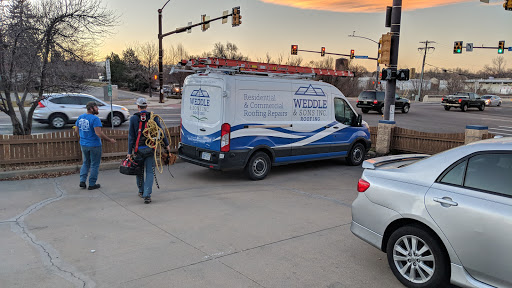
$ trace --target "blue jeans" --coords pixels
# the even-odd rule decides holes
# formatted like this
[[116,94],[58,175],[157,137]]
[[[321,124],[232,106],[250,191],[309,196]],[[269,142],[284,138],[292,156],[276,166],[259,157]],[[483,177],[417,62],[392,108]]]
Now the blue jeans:
[[89,182],[89,186],[94,186],[96,183],[98,177],[100,161],[101,161],[102,150],[102,146],[94,147],[81,146],[82,154],[83,164],[80,171],[80,182],[86,182],[90,169]]
[[138,161],[139,165],[143,165],[145,171],[145,175],[136,175],[137,185],[138,185],[139,193],[143,192],[143,198],[151,196],[154,178],[153,172],[153,168],[155,161],[153,152],[154,152],[152,148],[144,148],[139,150],[139,153],[149,155],[142,160]]

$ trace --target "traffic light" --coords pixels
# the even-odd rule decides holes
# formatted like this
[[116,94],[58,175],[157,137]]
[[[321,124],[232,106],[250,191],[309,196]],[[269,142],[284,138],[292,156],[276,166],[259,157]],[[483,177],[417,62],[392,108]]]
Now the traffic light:
[[242,22],[241,23],[242,16],[240,14],[240,7],[238,6],[239,7],[234,7],[232,10],[232,27],[239,26]]
[[454,43],[453,54],[460,54],[462,53],[462,49],[463,41],[455,41]]
[[153,79],[156,80],[158,80],[158,76],[156,73],[154,76],[153,74]]
[[498,54],[503,54],[504,52],[505,41],[501,40],[503,41],[499,41],[498,48]]
[[391,61],[390,62],[391,48],[391,35],[392,34],[388,33],[382,35],[382,42],[380,48],[379,53],[378,53],[380,57],[379,62],[380,64],[389,65]]
[[355,50],[352,49],[350,52],[350,59],[354,59],[355,55]]
[[[201,29],[203,32],[207,30],[210,26],[210,23],[204,24],[206,23],[203,23],[201,27]],[[206,14],[202,15],[201,16],[201,22],[203,22],[210,20],[210,17],[205,15]]]
[[321,56],[324,57],[325,55],[325,47],[321,47]]
[[505,0],[505,3],[503,5],[504,9],[510,11],[512,11],[512,0]]
[[297,55],[298,47],[298,45],[291,45],[291,55]]

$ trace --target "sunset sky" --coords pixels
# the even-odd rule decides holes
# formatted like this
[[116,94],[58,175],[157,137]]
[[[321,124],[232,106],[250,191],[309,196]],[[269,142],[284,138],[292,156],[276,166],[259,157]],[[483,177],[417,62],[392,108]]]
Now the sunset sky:
[[[300,49],[320,51],[321,46],[326,46],[326,52],[349,54],[351,49],[355,49],[357,55],[377,56],[377,45],[371,41],[348,37],[354,30],[358,34],[378,41],[382,34],[389,32],[389,28],[384,27],[386,6],[392,6],[392,0],[328,0],[322,1],[298,0],[171,0],[163,12],[163,29],[164,33],[186,25],[190,20],[194,23],[199,22],[201,14],[206,14],[214,18],[222,15],[222,11],[237,6],[241,6],[242,26],[231,28],[231,18],[227,24],[223,24],[219,21],[211,23],[211,27],[206,32],[202,32],[199,27],[194,28],[191,34],[183,33],[164,37],[164,47],[181,43],[192,55],[212,50],[214,43],[228,41],[237,45],[241,52],[254,60],[258,57],[263,58],[267,52],[274,58],[281,54],[286,58],[290,55],[290,44],[298,44]],[[400,47],[399,68],[421,68],[422,55],[418,50],[423,40],[436,41],[433,45],[436,49],[428,54],[426,62],[431,65],[448,69],[458,67],[476,71],[491,63],[498,55],[496,50],[476,49],[472,52],[463,51],[462,55],[452,54],[454,40],[464,41],[464,46],[468,43],[474,43],[474,47],[483,46],[497,46],[499,40],[506,40],[506,47],[512,46],[512,11],[505,11],[502,6],[503,1],[491,0],[489,5],[475,0],[403,0],[403,5]],[[121,53],[131,43],[152,41],[157,43],[158,25],[157,10],[165,4],[166,0],[141,1],[137,0],[110,0],[103,3],[120,14],[120,24],[98,49],[98,57],[102,58],[111,52]],[[322,60],[319,54],[298,52],[306,62],[310,60]],[[360,59],[356,61],[370,70],[375,70],[376,61]],[[507,62],[507,68],[512,68],[512,52],[506,51],[504,55]]]

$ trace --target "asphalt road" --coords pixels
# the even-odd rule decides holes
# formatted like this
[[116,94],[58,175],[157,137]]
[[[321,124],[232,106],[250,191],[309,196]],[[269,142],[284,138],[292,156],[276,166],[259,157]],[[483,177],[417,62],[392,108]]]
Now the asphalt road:
[[[487,107],[483,112],[476,109],[471,109],[466,112],[462,112],[456,108],[446,112],[441,105],[437,103],[411,103],[411,108],[409,114],[403,114],[399,111],[396,112],[395,119],[398,127],[427,132],[450,133],[463,133],[466,125],[481,125],[488,126],[491,133],[498,134],[505,136],[512,136],[512,101],[508,102],[504,102],[501,107]],[[180,125],[180,108],[178,104],[172,107],[154,108],[150,108],[150,110],[161,116],[168,127]],[[357,107],[356,112],[363,114],[363,118],[371,126],[377,126],[379,120],[383,119],[381,115],[376,112],[370,112],[364,115]],[[12,129],[9,118],[4,114],[0,114],[0,134],[12,134]],[[129,100],[135,100],[141,94],[123,91],[119,91],[120,102],[132,104]],[[56,131],[45,124],[41,124],[33,122],[33,133],[46,133]],[[95,88],[87,92],[88,93],[102,99],[103,91],[99,88]],[[128,122],[115,129],[128,130]],[[351,104],[355,107],[355,99],[350,99]],[[130,108],[130,114],[137,112],[135,109]],[[69,125],[64,129],[69,129],[73,125]]]

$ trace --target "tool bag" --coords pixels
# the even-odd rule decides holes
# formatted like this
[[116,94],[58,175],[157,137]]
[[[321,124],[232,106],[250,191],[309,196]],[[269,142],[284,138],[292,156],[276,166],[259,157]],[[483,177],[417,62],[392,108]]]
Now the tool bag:
[[131,158],[132,157],[127,157],[126,159],[122,161],[119,169],[120,173],[126,175],[140,175],[142,170],[141,169],[138,163]]

